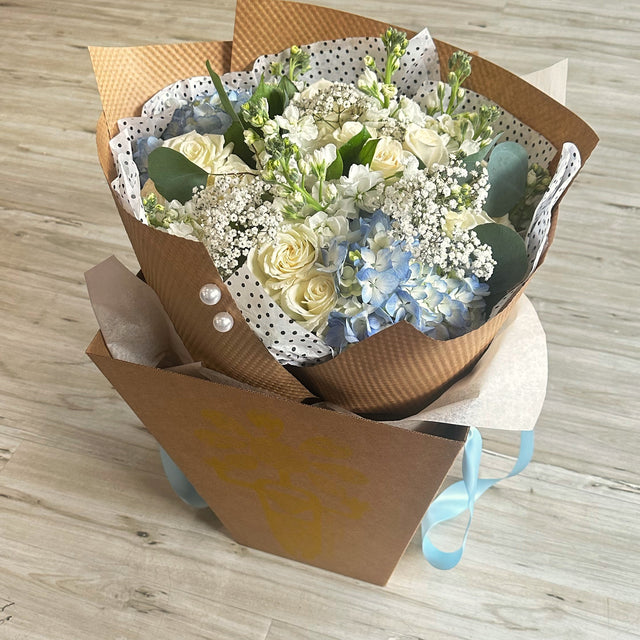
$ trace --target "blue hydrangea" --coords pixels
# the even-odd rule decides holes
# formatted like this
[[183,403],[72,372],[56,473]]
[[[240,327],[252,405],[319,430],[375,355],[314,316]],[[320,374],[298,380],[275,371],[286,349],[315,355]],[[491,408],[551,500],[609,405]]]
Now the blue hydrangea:
[[338,308],[329,315],[325,341],[337,352],[376,333],[394,323],[405,321],[433,338],[444,339],[461,335],[481,324],[488,287],[474,276],[459,278],[439,273],[436,268],[418,263],[414,258],[410,248],[392,236],[389,217],[380,210],[373,214],[353,221],[348,242],[334,243],[323,255],[326,270],[335,273],[337,286],[341,295]]
[[[216,91],[211,95],[199,95],[193,101],[182,104],[174,111],[172,119],[163,133],[162,138],[167,139],[194,131],[201,134],[223,134],[231,124],[231,118],[225,111],[220,102]],[[235,111],[239,112],[240,108],[250,97],[249,93],[233,90],[229,90],[227,95]]]

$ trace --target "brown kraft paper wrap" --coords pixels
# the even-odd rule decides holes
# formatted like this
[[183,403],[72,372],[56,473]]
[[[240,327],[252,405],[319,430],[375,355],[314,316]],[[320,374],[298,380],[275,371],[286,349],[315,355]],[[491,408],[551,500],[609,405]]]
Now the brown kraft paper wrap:
[[[420,427],[447,432],[445,438],[300,404],[271,395],[236,387],[236,381],[213,382],[202,378],[183,347],[153,291],[112,257],[86,273],[91,300],[102,328],[88,348],[88,354],[171,457],[239,543],[379,584],[385,584],[464,442],[468,428],[426,423]],[[177,368],[200,378],[157,367],[188,363]],[[121,355],[119,360],[110,355],[109,348]],[[148,336],[141,347],[142,333]]]

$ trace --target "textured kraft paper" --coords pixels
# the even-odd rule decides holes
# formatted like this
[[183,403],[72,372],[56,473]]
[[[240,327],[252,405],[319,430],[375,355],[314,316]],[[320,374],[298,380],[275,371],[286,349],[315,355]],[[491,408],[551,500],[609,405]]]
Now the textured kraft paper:
[[113,359],[98,332],[86,352],[171,457],[238,543],[376,584],[385,584],[414,534],[422,518],[463,445],[467,429],[450,429],[456,439],[421,433],[296,403],[285,399],[234,388],[173,372]]
[[[405,323],[396,324],[325,363],[288,371],[279,365],[243,321],[203,246],[148,227],[117,206],[147,282],[155,289],[189,352],[208,367],[299,402],[313,394],[358,413],[379,417],[410,415],[421,409],[472,368],[511,311],[516,298],[501,313],[474,332],[447,342],[435,341]],[[291,45],[337,37],[378,35],[388,25],[335,10],[273,0],[238,0],[233,44],[226,42],[128,48],[91,48],[91,55],[104,108],[98,127],[98,154],[107,178],[115,176],[108,140],[117,132],[116,119],[139,113],[142,104],[156,91],[177,79],[203,74],[203,59],[208,57],[218,72],[245,68],[260,54],[279,51]],[[577,144],[584,164],[598,140],[593,131],[573,113],[518,77],[476,56],[473,61],[473,72],[466,86],[488,97],[547,138],[558,150],[566,140]],[[204,308],[196,295],[201,285],[212,282],[221,285],[223,300],[214,308]],[[225,309],[237,320],[232,332],[220,335],[211,329],[212,316]],[[442,68],[455,48],[446,43],[436,41]],[[553,237],[557,216],[556,206],[549,238]]]

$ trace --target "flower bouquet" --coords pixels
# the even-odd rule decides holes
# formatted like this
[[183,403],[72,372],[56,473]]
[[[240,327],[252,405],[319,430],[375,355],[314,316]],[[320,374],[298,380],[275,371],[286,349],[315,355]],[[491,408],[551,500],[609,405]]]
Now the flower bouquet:
[[[91,51],[105,112],[98,125],[99,156],[147,283],[154,290],[191,359],[234,381],[230,389],[213,383],[129,367],[111,358],[98,335],[88,352],[240,541],[375,582],[385,582],[464,440],[465,429],[424,425],[417,431],[404,431],[373,420],[395,420],[416,414],[472,369],[512,312],[525,284],[543,259],[553,235],[558,201],[597,141],[592,131],[572,113],[502,69],[431,39],[426,30],[417,35],[342,12],[269,0],[238,2],[234,42]],[[137,68],[135,80],[126,86],[119,67]],[[417,488],[410,476],[427,466],[426,480]],[[359,555],[344,542],[368,538]],[[149,391],[160,386],[173,396],[158,401]],[[175,422],[201,424],[194,431],[176,429]],[[366,559],[373,552],[381,559],[373,569]],[[203,442],[212,450],[211,458],[200,454]],[[370,535],[371,522],[378,522],[379,534]]]

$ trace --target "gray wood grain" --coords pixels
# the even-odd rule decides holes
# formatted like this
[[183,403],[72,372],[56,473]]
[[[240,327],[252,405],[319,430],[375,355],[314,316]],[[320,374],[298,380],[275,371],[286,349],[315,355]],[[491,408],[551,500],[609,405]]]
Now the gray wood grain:
[[[82,273],[113,253],[131,269],[137,267],[96,159],[94,127],[101,108],[86,45],[113,46],[231,38],[234,2],[193,0],[185,6],[163,0],[153,3],[20,0],[0,5],[0,47],[3,88],[0,98],[0,436],[0,637],[14,640],[227,638],[255,640],[355,640],[611,638],[640,638],[640,558],[636,549],[640,533],[639,420],[640,299],[637,98],[640,93],[640,4],[627,0],[604,4],[593,0],[464,0],[456,3],[356,0],[348,10],[416,29],[428,26],[436,37],[475,51],[517,73],[526,73],[569,57],[567,104],[594,127],[602,141],[562,204],[555,244],[528,291],[547,331],[550,363],[548,396],[537,430],[535,460],[523,474],[488,492],[478,505],[464,561],[452,572],[439,572],[426,565],[416,536],[384,589],[236,545],[212,513],[191,510],[173,495],[162,472],[155,442],[83,353],[96,328]],[[509,471],[517,445],[512,435],[486,435],[483,472],[489,477]],[[435,539],[448,549],[457,546],[465,523],[454,523],[437,530]],[[327,7],[347,8],[336,0],[318,0]]]

